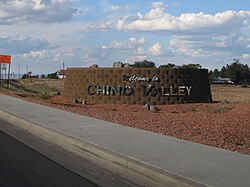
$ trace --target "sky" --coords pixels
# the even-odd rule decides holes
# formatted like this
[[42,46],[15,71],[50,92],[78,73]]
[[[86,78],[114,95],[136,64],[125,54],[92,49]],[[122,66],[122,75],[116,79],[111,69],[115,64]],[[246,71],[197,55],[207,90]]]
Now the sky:
[[35,74],[52,73],[63,68],[63,62],[66,68],[75,67],[88,67],[96,63],[99,67],[112,67],[113,63],[119,61],[132,64],[136,61],[149,60],[154,62],[158,66],[170,63],[178,65],[200,63],[202,67],[210,70],[219,69],[233,62],[233,59],[240,59],[240,63],[250,65],[250,1],[246,0],[166,0],[159,1],[141,0],[69,0],[0,0],[0,54],[12,55],[11,72],[19,73],[25,73],[27,69]]

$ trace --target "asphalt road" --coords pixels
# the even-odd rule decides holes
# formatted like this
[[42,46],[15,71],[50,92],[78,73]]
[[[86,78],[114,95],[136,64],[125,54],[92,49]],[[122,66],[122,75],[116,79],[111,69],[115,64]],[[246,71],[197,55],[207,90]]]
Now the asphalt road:
[[48,187],[85,187],[94,187],[98,185],[96,185],[78,175],[63,167],[39,153],[33,150],[22,143],[4,133],[5,132],[0,131],[0,186],[3,187],[41,187],[45,186]]

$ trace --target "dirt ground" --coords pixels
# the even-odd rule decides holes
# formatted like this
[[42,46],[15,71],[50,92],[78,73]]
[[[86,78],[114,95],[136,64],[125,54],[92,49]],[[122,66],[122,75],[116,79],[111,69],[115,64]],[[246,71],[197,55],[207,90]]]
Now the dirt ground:
[[[0,90],[0,93],[6,94],[33,102],[79,114],[112,122],[130,127],[137,128],[194,142],[239,152],[245,154],[250,154],[250,104],[247,99],[250,95],[250,88],[243,88],[243,91],[236,87],[230,87],[223,85],[213,85],[211,88],[214,101],[223,101],[209,104],[192,104],[168,105],[156,106],[161,110],[155,113],[145,109],[142,105],[116,105],[110,104],[106,105],[96,104],[77,104],[59,95],[41,95],[26,93],[11,92],[4,90]],[[237,98],[244,98],[240,102],[235,100]],[[230,91],[231,88],[231,97],[227,96]],[[223,94],[227,95],[223,98]]]

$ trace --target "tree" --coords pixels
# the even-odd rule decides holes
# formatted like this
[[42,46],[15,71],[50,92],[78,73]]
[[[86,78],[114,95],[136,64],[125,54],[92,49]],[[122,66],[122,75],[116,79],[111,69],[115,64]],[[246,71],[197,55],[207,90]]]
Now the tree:
[[176,65],[171,63],[169,63],[165,65],[160,65],[159,68],[171,68],[176,67]]
[[57,73],[57,72],[49,74],[48,73],[48,78],[58,78]]
[[219,73],[219,76],[222,77],[227,77],[226,74],[227,69],[223,66]]
[[220,75],[220,73],[218,69],[216,69],[212,72],[212,76],[215,77],[219,77]]
[[211,84],[214,79],[215,78],[221,77],[220,76],[220,71],[217,69],[213,70],[215,71],[210,70],[208,73],[209,77],[209,81]]
[[43,75],[42,73],[41,78],[46,78],[44,74]]
[[154,62],[146,60],[142,61],[134,62],[135,63],[130,66],[134,67],[140,67],[151,68],[155,68],[156,67]]
[[21,78],[22,79],[27,79],[27,74],[23,74]]
[[203,67],[199,64],[185,64],[181,67],[183,68],[196,69],[200,69]]
[[250,71],[248,66],[240,63],[239,59],[234,59],[233,64],[232,62],[229,66],[227,63],[226,67],[223,67],[222,70],[222,75],[225,75],[222,77],[226,77],[229,78],[237,84],[242,84],[244,82],[249,82],[250,78]]
[[215,77],[229,78],[236,84],[243,84],[250,83],[250,70],[247,64],[241,64],[239,59],[233,59],[233,63],[230,64],[222,67],[220,71],[219,72],[216,68],[214,71],[210,71],[209,74],[211,80]]

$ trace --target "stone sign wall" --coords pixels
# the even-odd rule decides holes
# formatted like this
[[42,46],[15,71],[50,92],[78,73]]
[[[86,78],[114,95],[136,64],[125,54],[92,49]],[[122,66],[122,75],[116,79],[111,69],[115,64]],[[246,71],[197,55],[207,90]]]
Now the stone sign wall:
[[153,68],[69,68],[67,71],[67,77],[64,84],[64,90],[63,94],[66,98],[84,100],[91,103],[136,104],[149,104],[156,105],[203,102],[206,103],[212,101],[210,88],[208,78],[208,71],[205,69],[175,69]]

